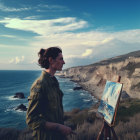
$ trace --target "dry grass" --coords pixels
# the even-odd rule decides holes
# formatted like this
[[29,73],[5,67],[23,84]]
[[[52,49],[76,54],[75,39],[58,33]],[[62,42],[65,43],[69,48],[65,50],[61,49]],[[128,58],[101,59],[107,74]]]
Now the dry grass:
[[119,139],[120,140],[140,140],[140,118],[139,120],[140,116],[140,113],[137,114],[133,117],[130,118],[130,121],[125,123],[119,122],[119,124],[114,128],[117,135]]
[[[77,134],[77,135],[68,136],[67,140],[96,140],[99,133],[103,124],[103,121],[100,119],[98,119],[93,111],[94,110],[98,108],[99,104],[97,104],[93,106],[92,105],[91,109],[85,109],[80,111],[79,109],[74,109],[73,111],[69,112],[65,112],[65,117],[64,115],[65,121],[65,125],[67,125],[71,127]],[[117,123],[115,125],[114,129],[118,138],[118,140],[140,140],[140,100],[138,99],[127,99],[121,101],[119,107],[117,114],[117,118],[116,119]],[[27,128],[21,131],[13,128],[0,128],[0,140],[32,140],[32,131],[28,126]]]
[[[114,129],[118,138],[118,140],[140,140],[140,113],[137,114],[129,119],[129,122],[123,123],[124,122],[119,122],[117,126],[114,127]],[[92,123],[90,123],[85,121],[82,125],[77,125],[76,129],[74,131],[78,134],[76,135],[68,136],[67,140],[96,140],[99,133],[103,124],[103,122],[101,119],[97,119]],[[29,128],[24,129],[26,130],[19,130],[12,128],[0,128],[0,140],[32,140],[32,130]],[[112,137],[113,139],[113,136]]]
[[94,140],[96,139],[98,135],[102,125],[102,121],[98,120],[95,121],[95,122],[91,124],[91,123],[86,122],[85,121],[83,125],[78,125],[75,131],[77,134],[78,135],[73,135],[72,137],[70,136],[69,135],[67,139],[70,140]]
[[[137,114],[133,117],[131,117],[129,122],[124,123],[120,121],[118,125],[114,127],[114,129],[118,138],[118,140],[140,140],[140,113],[138,114]],[[86,122],[85,121],[83,125],[77,126],[77,129],[76,127],[75,131],[77,134],[78,135],[68,136],[68,138],[66,139],[71,140],[96,140],[99,133],[103,124],[103,121],[101,120],[96,120],[95,122],[91,124],[91,123]],[[114,140],[113,137],[112,135],[112,140]]]
[[32,135],[32,131],[28,126],[27,128],[23,130],[19,130],[12,128],[0,128],[0,140],[33,140]]

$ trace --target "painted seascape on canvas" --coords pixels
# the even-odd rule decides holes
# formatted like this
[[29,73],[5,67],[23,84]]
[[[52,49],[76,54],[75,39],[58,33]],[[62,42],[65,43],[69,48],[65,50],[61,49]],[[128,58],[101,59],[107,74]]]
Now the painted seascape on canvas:
[[107,81],[105,86],[101,101],[98,111],[99,112],[103,115],[105,120],[110,124],[111,124],[115,111],[115,110],[119,96],[121,92],[122,86],[122,84],[110,81]]

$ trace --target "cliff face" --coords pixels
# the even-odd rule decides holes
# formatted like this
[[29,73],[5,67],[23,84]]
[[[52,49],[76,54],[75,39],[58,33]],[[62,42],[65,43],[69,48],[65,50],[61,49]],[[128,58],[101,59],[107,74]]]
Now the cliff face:
[[117,76],[120,75],[121,77],[121,83],[123,83],[123,91],[126,91],[129,96],[133,98],[140,98],[140,51],[136,51],[136,52],[129,53],[127,54],[112,58],[100,61],[96,63],[94,63],[90,65],[75,67],[67,69],[64,70],[57,74],[60,76],[64,76],[63,77],[69,78],[74,81],[78,83],[83,86],[84,90],[85,89],[92,93],[91,94],[95,96],[96,98],[101,99],[106,80],[115,81],[117,80]]

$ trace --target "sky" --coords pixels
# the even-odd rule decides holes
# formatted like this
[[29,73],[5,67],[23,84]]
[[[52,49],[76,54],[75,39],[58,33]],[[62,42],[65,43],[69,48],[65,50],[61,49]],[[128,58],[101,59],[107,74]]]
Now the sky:
[[91,64],[101,60],[109,58],[128,53],[134,51],[140,50],[140,0],[85,0],[27,0],[11,0],[13,1],[5,0],[0,0],[0,70],[42,70],[38,64],[38,53],[41,48],[45,49],[50,47],[57,46],[61,47],[63,54],[64,59],[66,64],[64,65],[63,69],[76,66],[81,66]]

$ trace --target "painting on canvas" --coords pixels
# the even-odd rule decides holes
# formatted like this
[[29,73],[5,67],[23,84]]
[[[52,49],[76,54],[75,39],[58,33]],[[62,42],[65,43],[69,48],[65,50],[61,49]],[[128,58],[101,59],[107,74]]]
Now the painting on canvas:
[[118,99],[121,92],[122,86],[122,85],[123,84],[110,81],[107,81],[106,83],[102,97],[98,111],[99,112],[103,115],[105,120],[110,124],[112,123],[113,118],[115,111]]

